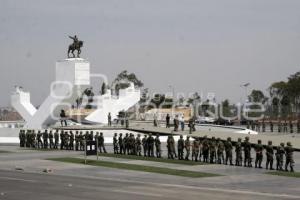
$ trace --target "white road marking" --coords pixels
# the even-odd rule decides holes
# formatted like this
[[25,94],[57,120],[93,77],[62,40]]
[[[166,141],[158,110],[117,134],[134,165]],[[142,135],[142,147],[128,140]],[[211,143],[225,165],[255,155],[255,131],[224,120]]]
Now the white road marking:
[[17,178],[7,177],[0,177],[0,179],[9,180],[16,181],[29,182],[33,183],[38,182],[36,180],[24,179]]
[[151,193],[141,192],[133,191],[119,190],[112,190],[113,192],[124,193],[138,195],[147,196],[158,197],[162,197],[163,195]]

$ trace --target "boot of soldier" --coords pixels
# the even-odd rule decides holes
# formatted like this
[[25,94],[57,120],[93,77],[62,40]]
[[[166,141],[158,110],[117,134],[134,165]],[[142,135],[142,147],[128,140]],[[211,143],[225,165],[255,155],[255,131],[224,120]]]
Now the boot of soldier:
[[294,172],[293,166],[290,166],[290,172]]

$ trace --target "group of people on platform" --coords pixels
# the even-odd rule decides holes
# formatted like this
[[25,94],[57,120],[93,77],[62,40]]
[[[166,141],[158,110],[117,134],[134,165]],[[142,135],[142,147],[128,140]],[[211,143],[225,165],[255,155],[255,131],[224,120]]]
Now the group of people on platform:
[[[288,171],[288,166],[292,173],[294,170],[294,162],[293,155],[294,149],[289,141],[286,145],[283,143],[276,147],[272,146],[272,141],[268,141],[268,145],[263,145],[261,140],[257,140],[257,144],[251,144],[247,135],[243,142],[240,138],[234,143],[229,136],[225,142],[219,138],[195,137],[191,140],[188,135],[184,141],[182,134],[178,139],[177,146],[173,135],[169,135],[166,142],[167,154],[167,159],[174,159],[185,160],[200,161],[210,163],[240,166],[248,167],[252,167],[252,162],[251,152],[253,147],[256,154],[254,163],[256,168],[262,168],[263,157],[266,156],[266,163],[265,168],[273,170],[274,157],[276,160],[276,170],[283,170]],[[19,135],[20,141],[20,147],[51,149],[58,149],[60,144],[60,150],[68,150],[85,151],[85,141],[97,141],[99,152],[107,153],[104,142],[104,137],[102,132],[98,132],[94,135],[94,131],[86,131],[84,135],[82,131],[75,131],[75,135],[72,131],[60,131],[56,130],[55,132],[46,130],[41,133],[40,129],[37,133],[33,130],[21,130]],[[119,134],[115,133],[113,139],[113,150],[115,154],[123,154],[162,158],[162,152],[161,143],[159,133],[154,138],[151,133],[144,135],[142,139],[139,133],[136,137],[131,133],[126,133],[124,137],[122,133]],[[235,152],[235,163],[233,163],[233,155]],[[284,156],[285,158],[285,166],[284,163]]]
[[[280,120],[276,122],[270,121],[266,122],[263,120],[259,122],[260,121],[251,121],[247,122],[247,128],[259,132],[266,132],[268,127],[270,132],[276,132],[276,131],[280,133],[300,133],[300,121],[299,119],[296,121],[288,120],[290,121],[284,120],[283,122]],[[276,127],[277,125],[277,129]]]

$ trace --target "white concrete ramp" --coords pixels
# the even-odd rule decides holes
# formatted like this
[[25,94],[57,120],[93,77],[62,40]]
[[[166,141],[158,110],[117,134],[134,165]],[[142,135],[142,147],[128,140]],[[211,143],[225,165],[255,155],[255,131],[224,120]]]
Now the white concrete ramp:
[[114,96],[111,95],[111,91],[109,89],[106,94],[101,96],[96,99],[97,103],[98,106],[96,110],[86,117],[85,119],[92,122],[99,123],[107,124],[108,120],[108,113],[111,113],[112,120],[116,118],[117,118],[118,113],[123,110],[125,111],[139,102],[140,98],[140,90],[135,88],[133,83],[130,83],[130,85],[128,88],[120,90],[119,92],[119,96],[118,97]]

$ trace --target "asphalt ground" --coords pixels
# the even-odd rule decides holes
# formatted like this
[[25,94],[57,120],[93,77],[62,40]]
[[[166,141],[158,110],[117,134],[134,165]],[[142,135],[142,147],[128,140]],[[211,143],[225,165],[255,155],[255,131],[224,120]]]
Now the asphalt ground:
[[[112,160],[118,162],[160,166],[172,168],[177,168],[222,174],[223,176],[218,177],[196,178],[189,178],[158,174],[132,171],[102,167],[89,166],[45,160],[46,158],[67,157],[82,157],[82,152],[54,151],[40,151],[24,150],[14,146],[0,146],[0,150],[7,150],[14,153],[0,153],[0,199],[55,199],[154,199],[234,199],[300,199],[300,180],[297,178],[274,176],[265,174],[266,170],[260,169],[219,165],[208,165],[186,166],[173,164],[110,158],[99,158],[105,160]],[[51,173],[44,173],[43,169],[51,169]],[[300,161],[298,153],[296,156],[296,163]],[[89,157],[89,159],[97,159],[94,157]]]

